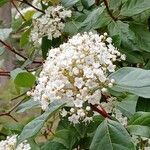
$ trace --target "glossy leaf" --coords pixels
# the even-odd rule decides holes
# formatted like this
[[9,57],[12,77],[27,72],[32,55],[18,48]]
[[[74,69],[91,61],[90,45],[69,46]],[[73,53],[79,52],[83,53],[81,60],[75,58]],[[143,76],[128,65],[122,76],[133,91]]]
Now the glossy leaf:
[[75,143],[76,142],[77,142],[78,138],[77,134],[78,135],[74,128],[70,128],[70,130],[66,129],[63,129],[56,132],[53,140],[64,145],[68,150],[72,150]]
[[128,0],[123,6],[121,10],[121,13],[120,14],[124,16],[132,16],[140,13],[149,9],[150,9],[150,4],[149,0]]
[[16,77],[14,81],[15,84],[21,87],[32,87],[34,84],[36,79],[34,75],[28,72],[22,72],[20,73],[16,76]]
[[65,7],[70,7],[77,3],[78,2],[80,1],[78,0],[61,0],[62,5]]
[[61,107],[62,109],[63,104],[57,101],[52,103],[51,103],[47,111],[40,116],[36,118],[27,124],[23,129],[23,130],[20,135],[18,140],[19,142],[20,143],[26,139],[27,139],[34,136],[35,135],[40,131],[44,124],[47,119],[54,115]]
[[129,26],[132,28],[132,32],[133,30],[135,34],[137,39],[136,40],[138,41],[138,45],[141,50],[144,51],[150,52],[150,34],[148,30],[146,25],[133,24]]
[[127,92],[135,94],[142,97],[149,98],[150,96],[150,70],[146,70],[138,68],[129,67],[126,67],[122,68],[117,71],[109,76],[109,78],[111,78],[115,79],[115,84],[113,88],[113,90],[123,92]]
[[108,30],[111,36],[115,36],[118,35],[121,40],[121,46],[126,49],[130,49],[128,50],[132,51],[130,50],[135,51],[140,51],[139,47],[137,45],[137,41],[135,40],[136,38],[135,33],[130,29],[129,24],[125,23],[121,21],[117,21],[115,22],[111,22],[108,27]]
[[133,115],[136,111],[136,106],[138,98],[138,96],[134,95],[128,95],[127,97],[120,102],[117,103],[117,107],[123,114],[125,116],[129,118],[133,116]]
[[68,150],[65,148],[66,147],[61,144],[57,142],[53,141],[47,141],[49,142],[45,142],[47,143],[43,145],[41,149],[42,150]]
[[150,138],[150,112],[138,112],[136,113],[135,113],[133,117],[129,120],[128,127],[127,126],[128,131],[132,134],[144,136]]
[[90,147],[90,150],[135,150],[134,144],[132,143],[130,135],[128,133],[124,127],[119,123],[115,121],[111,120],[109,120],[105,119],[98,127],[95,134],[93,138],[93,140]]
[[102,7],[100,7],[98,8],[93,10],[87,17],[83,22],[80,27],[80,30],[83,31],[89,31],[91,28],[92,30],[92,28],[98,20],[99,19],[99,15],[101,15],[101,14],[104,10],[106,8]]

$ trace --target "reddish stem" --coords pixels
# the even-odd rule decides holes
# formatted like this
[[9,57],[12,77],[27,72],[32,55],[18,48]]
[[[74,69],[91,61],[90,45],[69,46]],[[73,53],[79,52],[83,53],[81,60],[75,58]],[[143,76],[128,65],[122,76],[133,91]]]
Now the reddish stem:
[[10,76],[10,72],[6,71],[0,71],[0,76]]
[[[111,119],[111,117],[105,110],[101,105],[91,105],[92,109],[97,112],[105,118],[107,118]],[[100,106],[100,108],[97,107]]]
[[38,11],[44,14],[46,13],[42,10],[34,6],[26,0],[15,0],[20,2],[26,4]]
[[23,19],[25,21],[27,20],[25,18],[19,10],[17,6],[16,5],[13,0],[11,0],[12,5],[14,6],[17,11]]
[[103,0],[104,3],[106,7],[106,9],[110,17],[115,21],[118,19],[114,16],[113,15],[109,8],[108,1],[107,0]]
[[[29,59],[28,58],[18,52],[12,47],[8,44],[0,39],[0,43],[2,44],[10,51],[21,57],[25,60]],[[33,63],[40,63],[41,64],[43,62],[39,61],[33,61]]]

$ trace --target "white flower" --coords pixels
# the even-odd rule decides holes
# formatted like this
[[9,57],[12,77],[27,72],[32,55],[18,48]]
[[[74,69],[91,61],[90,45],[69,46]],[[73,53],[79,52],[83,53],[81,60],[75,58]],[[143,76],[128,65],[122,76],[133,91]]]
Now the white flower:
[[79,116],[75,114],[71,115],[73,116],[68,117],[68,120],[74,124],[80,123],[79,122]]
[[[101,98],[102,94],[107,94],[108,90],[107,89],[108,87],[112,87],[115,81],[112,78],[111,81],[108,77],[110,73],[115,71],[116,66],[114,64],[114,60],[111,59],[116,57],[115,61],[120,61],[120,56],[118,56],[118,51],[111,43],[106,41],[107,37],[105,32],[105,35],[100,36],[91,32],[90,33],[78,34],[74,36],[65,43],[56,48],[50,50],[47,58],[43,66],[43,70],[41,71],[40,76],[38,80],[38,84],[33,91],[30,92],[33,97],[33,99],[40,102],[42,107],[45,111],[49,104],[50,103],[56,100],[64,101],[70,109],[63,111],[63,116],[68,115],[69,117],[68,119],[73,123],[78,123],[81,121],[88,122],[91,118],[93,114],[92,112],[91,105],[99,105]],[[56,15],[55,11],[59,12],[61,7],[59,7],[54,10],[52,14],[54,16]],[[78,113],[80,109],[85,110],[81,113]],[[51,10],[48,9],[47,12]],[[75,121],[72,120],[75,119]]]
[[112,43],[112,39],[109,37],[105,40],[109,43]]
[[4,140],[0,141],[0,150],[31,150],[31,148],[29,144],[28,145],[27,141],[25,141],[21,143],[18,145],[17,144],[17,135],[12,135],[14,136],[7,136],[6,140]]
[[90,111],[91,109],[90,105],[89,107],[88,105],[86,108],[87,111]]
[[124,54],[122,55],[121,56],[121,60],[126,60],[126,55]]
[[65,117],[67,114],[67,112],[64,108],[61,112],[62,117]]
[[[52,38],[57,38],[61,36],[61,33],[65,26],[64,22],[67,17],[71,17],[71,11],[69,10],[65,10],[64,7],[60,6],[50,6],[45,10],[45,14],[40,14],[39,16],[39,12],[35,13],[32,19],[33,19],[33,28],[30,35],[30,41],[32,41],[35,47],[37,47],[41,46],[41,42],[42,38],[47,36],[49,40],[52,40]],[[34,3],[36,4],[37,2],[35,1]]]
[[84,117],[85,115],[85,113],[83,109],[78,109],[77,111],[77,115],[79,115],[79,117]]
[[83,105],[83,101],[78,99],[77,99],[74,101],[73,102],[75,106],[76,107],[77,107],[81,108]]
[[74,67],[73,70],[72,70],[75,75],[78,75],[79,73],[79,69],[76,67]]
[[83,78],[80,78],[76,77],[75,80],[74,86],[75,86],[80,89],[81,89],[84,84],[85,84],[83,80]]

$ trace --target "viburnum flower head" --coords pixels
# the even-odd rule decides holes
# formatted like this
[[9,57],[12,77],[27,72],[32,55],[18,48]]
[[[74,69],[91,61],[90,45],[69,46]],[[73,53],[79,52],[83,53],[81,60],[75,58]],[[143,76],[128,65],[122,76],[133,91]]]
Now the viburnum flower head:
[[64,29],[65,25],[64,21],[65,21],[66,18],[71,17],[71,10],[66,10],[63,6],[57,5],[59,6],[50,6],[45,10],[45,14],[42,14],[38,12],[33,16],[33,28],[30,35],[30,42],[31,40],[36,47],[37,47],[41,45],[41,42],[42,38],[47,36],[49,40],[52,40],[52,38],[56,38],[60,37],[63,29]]
[[27,141],[25,141],[21,143],[17,146],[16,147],[17,141],[17,135],[12,135],[14,136],[7,136],[6,140],[4,140],[0,141],[0,150],[31,150],[31,148],[29,144],[28,145]]
[[90,122],[92,119],[93,113],[90,105],[99,105],[100,103],[101,95],[108,92],[107,87],[112,87],[115,81],[112,79],[108,79],[109,74],[115,71],[116,66],[114,61],[121,61],[122,54],[114,47],[112,43],[112,39],[105,34],[100,36],[97,34],[90,32],[88,33],[78,34],[74,36],[65,43],[56,48],[50,50],[46,61],[43,66],[43,69],[38,80],[38,84],[32,92],[27,94],[33,96],[34,100],[39,101],[43,110],[46,110],[50,103],[56,100],[64,101],[70,109],[68,110],[63,109],[62,113],[61,113],[63,117],[68,116],[69,121],[75,124],[81,122]]

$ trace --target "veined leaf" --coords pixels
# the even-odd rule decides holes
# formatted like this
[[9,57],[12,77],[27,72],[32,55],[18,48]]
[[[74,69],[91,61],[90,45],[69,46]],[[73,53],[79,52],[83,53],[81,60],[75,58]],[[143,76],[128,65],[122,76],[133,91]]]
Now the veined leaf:
[[111,120],[109,120],[105,119],[99,126],[97,129],[92,141],[90,148],[90,150],[135,150],[134,144],[132,143],[130,135],[128,133],[124,127],[119,123],[115,121]]
[[140,13],[147,10],[148,9],[150,9],[150,1],[148,0],[128,0],[123,6],[121,10],[121,13],[120,14],[124,16],[132,16]]
[[95,9],[91,12],[89,14],[85,20],[84,20],[82,24],[81,22],[80,30],[83,31],[90,31],[88,30],[92,29],[93,25],[95,25],[95,24],[98,20],[99,19],[99,15],[104,11],[105,7],[100,7],[96,9]]
[[150,112],[138,112],[136,113],[135,113],[131,119],[129,121],[128,126],[127,128],[130,133],[136,135],[138,135],[150,138]]
[[47,111],[40,116],[36,118],[27,124],[23,129],[23,130],[20,135],[18,139],[18,143],[20,143],[26,139],[27,139],[34,136],[35,135],[40,131],[44,124],[47,120],[49,118],[55,114],[58,110],[62,108],[64,104],[61,103],[57,101],[55,101],[51,103]]
[[142,97],[149,98],[150,98],[150,70],[146,70],[138,68],[129,67],[125,67],[123,68],[122,68],[117,71],[109,76],[109,78],[111,78],[115,79],[115,84],[112,89],[116,91],[133,93],[134,94]]
[[135,33],[129,28],[129,24],[119,21],[115,21],[117,22],[111,22],[108,27],[108,30],[111,36],[115,36],[118,35],[121,40],[121,46],[126,49],[128,49],[134,51],[139,51],[139,47],[137,47],[137,43],[135,39],[136,39]]

